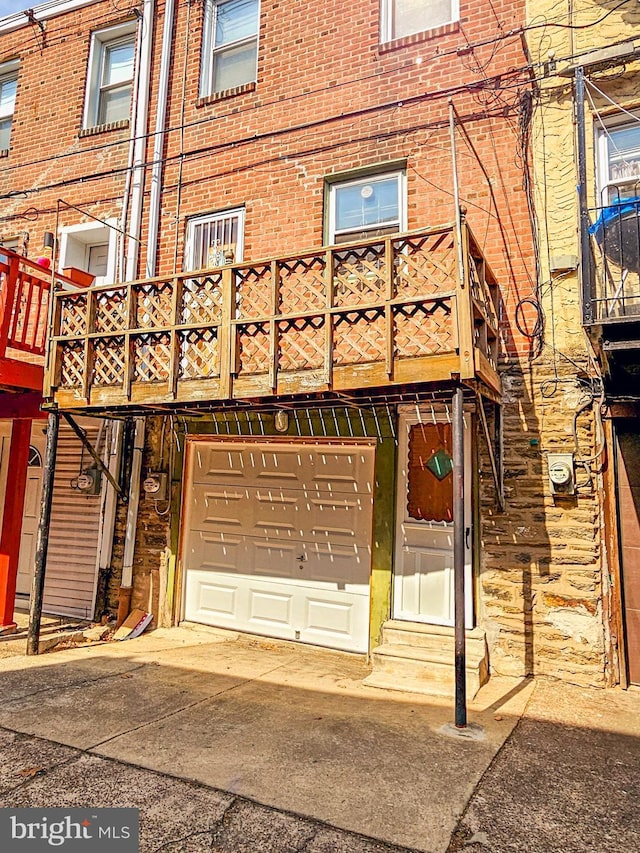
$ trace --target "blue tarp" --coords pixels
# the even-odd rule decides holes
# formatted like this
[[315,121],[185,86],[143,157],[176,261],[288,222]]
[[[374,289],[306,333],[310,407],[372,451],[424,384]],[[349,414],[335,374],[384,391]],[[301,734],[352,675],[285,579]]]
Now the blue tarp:
[[590,226],[589,231],[589,235],[596,235],[604,230],[609,223],[622,219],[626,214],[640,213],[640,197],[634,197],[627,199],[623,199],[603,209],[595,223]]

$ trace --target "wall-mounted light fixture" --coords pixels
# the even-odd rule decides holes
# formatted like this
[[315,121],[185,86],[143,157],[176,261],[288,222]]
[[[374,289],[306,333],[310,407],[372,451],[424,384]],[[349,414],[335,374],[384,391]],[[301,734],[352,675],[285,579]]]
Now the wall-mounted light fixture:
[[288,431],[289,425],[289,415],[287,411],[283,410],[278,410],[274,416],[274,422],[275,430],[280,433],[284,433]]

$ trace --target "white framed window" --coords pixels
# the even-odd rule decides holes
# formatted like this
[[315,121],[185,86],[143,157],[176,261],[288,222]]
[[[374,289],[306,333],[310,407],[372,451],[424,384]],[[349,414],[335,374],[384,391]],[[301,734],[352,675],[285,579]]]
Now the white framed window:
[[0,65],[0,151],[9,149],[17,89],[18,71],[18,61]]
[[240,262],[243,258],[243,245],[245,212],[243,207],[191,218],[187,223],[184,269],[190,271],[221,266],[230,262]]
[[257,75],[257,59],[259,16],[259,0],[206,0],[201,70],[200,93],[202,97],[254,82]]
[[334,182],[329,185],[329,204],[328,243],[333,244],[351,242],[406,230],[407,226],[406,207],[406,175],[402,169],[339,182]]
[[597,169],[598,197],[597,202],[598,206],[606,206],[624,199],[640,197],[640,117],[635,120],[626,115],[625,120],[608,121],[604,126],[600,126],[598,133],[598,165]]
[[387,42],[454,22],[459,20],[459,0],[381,0],[381,43]]
[[88,272],[95,276],[95,284],[110,284],[116,282],[116,268],[118,233],[115,228],[109,225],[117,226],[117,219],[109,219],[105,225],[97,223],[84,223],[65,227],[61,230],[59,271],[72,267]]
[[93,33],[90,53],[85,104],[84,127],[88,128],[129,119],[134,71],[136,22],[129,22],[122,25]]

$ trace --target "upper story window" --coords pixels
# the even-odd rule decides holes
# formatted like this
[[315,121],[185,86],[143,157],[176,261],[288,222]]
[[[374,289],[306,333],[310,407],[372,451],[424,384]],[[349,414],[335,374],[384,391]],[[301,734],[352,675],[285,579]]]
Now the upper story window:
[[394,171],[331,184],[329,190],[329,243],[336,244],[351,242],[406,230],[406,206],[405,175],[404,171]]
[[259,14],[259,0],[206,0],[200,95],[205,96],[255,82],[257,71],[257,49]]
[[601,129],[599,139],[598,185],[599,192],[598,205],[605,206],[625,198],[640,197],[640,120],[612,124]]
[[236,209],[195,217],[188,221],[187,227],[184,268],[190,271],[221,266],[227,263],[241,261],[243,254],[244,208]]
[[84,123],[85,128],[108,124],[129,119],[134,70],[135,48],[135,21],[105,30],[93,34],[89,64]]
[[387,42],[432,29],[459,20],[459,0],[381,0],[381,42]]
[[5,151],[9,149],[17,89],[18,69],[18,62],[13,62],[0,65],[0,151]]

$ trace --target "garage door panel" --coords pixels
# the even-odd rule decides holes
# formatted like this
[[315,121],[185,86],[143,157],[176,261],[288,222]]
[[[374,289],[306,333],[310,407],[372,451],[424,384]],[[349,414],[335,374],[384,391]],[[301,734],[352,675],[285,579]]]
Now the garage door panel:
[[271,544],[267,541],[259,540],[253,540],[248,546],[247,572],[266,578],[274,578],[283,579],[296,577],[297,566],[296,557],[300,550],[299,543],[292,543],[288,545],[276,544]]
[[[194,482],[184,492],[193,495],[188,513],[190,530],[185,539],[185,619],[286,639],[292,639],[352,651],[368,650],[369,591],[372,509],[373,449],[261,444],[256,441],[232,447],[221,442],[213,452],[200,441],[194,463]],[[233,466],[232,474],[224,466]]]
[[231,536],[224,534],[210,534],[200,531],[193,531],[189,538],[187,549],[187,557],[189,569],[212,573],[220,571],[233,572],[240,570],[246,562],[246,545],[244,536]]
[[190,620],[212,624],[212,619],[219,624],[224,623],[230,624],[235,621],[238,608],[238,589],[236,584],[222,575],[218,578],[214,578],[207,572],[201,572],[193,571],[190,575],[190,582],[187,588],[185,607],[185,617]]
[[242,449],[230,446],[224,447],[216,447],[203,443],[197,445],[194,454],[194,460],[193,483],[207,484],[213,482],[232,484],[243,480],[245,476],[246,461],[244,459]]
[[289,591],[278,591],[252,587],[248,594],[248,615],[249,623],[254,627],[270,627],[280,630],[290,630],[292,620],[294,595]]

